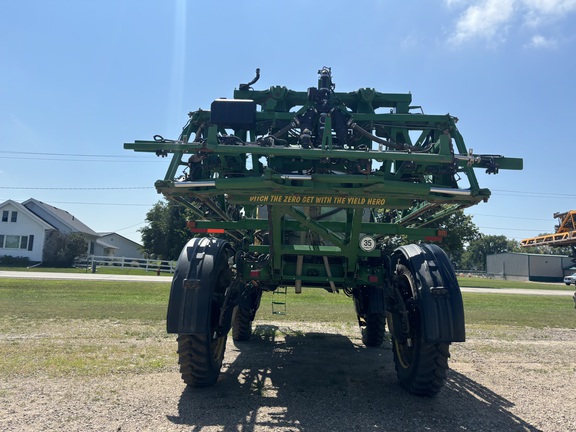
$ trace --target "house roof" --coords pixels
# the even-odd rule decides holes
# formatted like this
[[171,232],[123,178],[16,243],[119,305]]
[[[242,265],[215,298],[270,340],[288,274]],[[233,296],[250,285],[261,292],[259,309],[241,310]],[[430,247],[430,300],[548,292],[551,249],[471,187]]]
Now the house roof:
[[67,230],[73,232],[80,232],[95,237],[99,237],[98,234],[70,213],[66,211],[32,198],[22,203],[23,206],[54,227],[61,230],[63,227]]
[[42,226],[43,229],[55,229],[55,227],[49,223],[38,216],[27,208],[22,204],[12,200],[8,200],[0,204],[0,209],[9,205],[15,207],[21,214],[25,214],[37,223]]
[[98,234],[101,238],[113,235],[117,236],[122,238],[128,242],[130,242],[139,247],[142,247],[142,245],[137,242],[134,241],[117,233],[118,232],[99,232]]
[[114,249],[119,249],[119,248],[115,246],[105,242],[100,239],[99,239],[95,242],[99,245],[105,248]]

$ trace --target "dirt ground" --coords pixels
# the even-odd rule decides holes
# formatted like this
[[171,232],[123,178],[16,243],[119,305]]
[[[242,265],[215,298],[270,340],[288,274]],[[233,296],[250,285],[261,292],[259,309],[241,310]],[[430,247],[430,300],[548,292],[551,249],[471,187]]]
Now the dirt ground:
[[[362,347],[357,328],[326,324],[278,323],[257,323],[255,334],[249,343],[236,344],[229,338],[223,370],[216,387],[190,390],[181,382],[174,353],[174,366],[156,373],[123,372],[96,377],[66,376],[4,377],[0,383],[0,430],[5,431],[384,431],[576,431],[576,331],[558,329],[474,328],[468,329],[468,342],[451,346],[451,369],[446,387],[435,398],[420,398],[406,393],[397,383],[389,343],[378,349]],[[175,341],[166,339],[166,351],[175,350]]]

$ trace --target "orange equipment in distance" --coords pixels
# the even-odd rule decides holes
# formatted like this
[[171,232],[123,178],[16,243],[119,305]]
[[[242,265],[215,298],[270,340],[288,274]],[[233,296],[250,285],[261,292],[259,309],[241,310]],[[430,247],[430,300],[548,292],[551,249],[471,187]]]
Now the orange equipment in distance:
[[574,248],[576,245],[576,210],[572,210],[562,213],[555,213],[553,216],[559,220],[559,225],[556,225],[556,232],[553,234],[548,234],[521,240],[520,245],[524,247],[547,245],[555,247],[571,246]]

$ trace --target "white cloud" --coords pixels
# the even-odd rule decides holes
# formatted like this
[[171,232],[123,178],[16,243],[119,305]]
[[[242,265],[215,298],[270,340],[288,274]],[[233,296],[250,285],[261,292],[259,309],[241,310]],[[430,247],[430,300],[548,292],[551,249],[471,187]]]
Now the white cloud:
[[410,49],[418,46],[420,43],[418,36],[413,33],[409,33],[401,40],[400,45],[403,49]]
[[492,39],[497,38],[501,39],[506,31],[507,24],[512,19],[514,10],[514,0],[483,0],[475,4],[468,6],[457,22],[454,34],[450,39],[450,41],[457,44],[473,39],[479,38]]
[[[446,6],[452,9],[463,9],[455,24],[455,28],[449,39],[451,43],[459,44],[478,39],[484,39],[494,43],[503,41],[510,30],[523,25],[530,27],[532,33],[537,29],[542,29],[556,20],[565,19],[568,14],[576,12],[576,0],[444,0]],[[531,35],[531,42],[527,45],[540,48],[556,46],[556,42],[538,34]]]
[[543,25],[552,20],[563,18],[566,14],[576,11],[576,0],[522,0],[524,15],[524,19],[525,23],[531,26],[536,27]]
[[545,36],[539,35],[533,35],[529,44],[527,44],[528,47],[539,48],[556,48],[557,46],[557,41],[553,39],[544,37]]
[[562,14],[576,10],[576,0],[521,0],[529,10],[536,11],[546,14]]
[[445,0],[444,3],[449,7],[457,6],[462,4],[464,3],[468,3],[471,1],[469,0]]

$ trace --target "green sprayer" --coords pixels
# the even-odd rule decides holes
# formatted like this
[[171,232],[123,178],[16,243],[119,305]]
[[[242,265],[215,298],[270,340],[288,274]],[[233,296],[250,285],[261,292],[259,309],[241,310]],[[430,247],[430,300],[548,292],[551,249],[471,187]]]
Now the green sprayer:
[[[159,193],[189,209],[196,216],[187,224],[194,235],[181,252],[172,282],[167,315],[167,331],[176,334],[182,379],[191,387],[214,386],[220,373],[229,331],[235,341],[250,340],[253,322],[264,291],[282,293],[319,288],[335,293],[342,292],[353,300],[364,345],[372,348],[384,344],[386,328],[390,335],[396,372],[400,383],[415,395],[435,395],[446,381],[450,343],[466,340],[462,295],[450,259],[438,244],[447,233],[430,226],[455,211],[489,200],[490,190],[480,187],[473,169],[480,168],[493,175],[502,169],[522,170],[523,159],[477,154],[467,149],[453,115],[430,115],[412,104],[412,94],[382,93],[368,87],[349,92],[336,92],[330,67],[319,69],[317,85],[298,92],[279,85],[260,91],[252,88],[260,76],[259,69],[251,83],[241,84],[230,99],[215,99],[208,110],[194,110],[177,141],[157,136],[152,140],[124,144],[125,149],[172,157],[166,175],[154,184]],[[283,301],[275,301],[276,312],[282,313]]]

